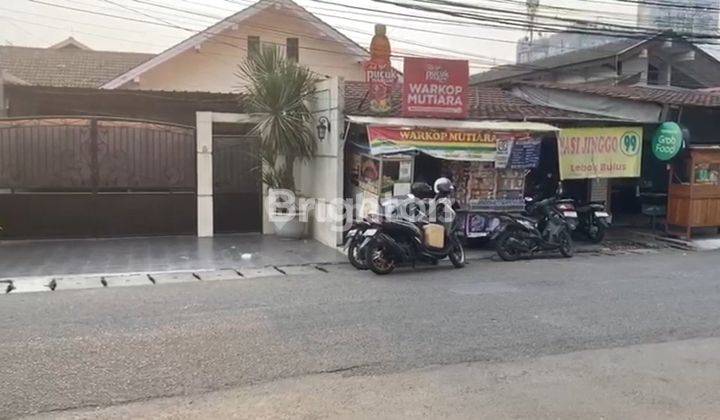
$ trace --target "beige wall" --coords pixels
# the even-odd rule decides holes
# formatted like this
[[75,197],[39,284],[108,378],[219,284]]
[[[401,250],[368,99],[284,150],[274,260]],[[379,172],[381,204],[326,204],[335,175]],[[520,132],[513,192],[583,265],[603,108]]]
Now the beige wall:
[[[312,108],[317,121],[322,117],[328,118],[331,125],[325,140],[318,140],[318,149],[313,159],[302,165],[296,165],[296,178],[297,186],[303,196],[315,198],[322,209],[316,208],[311,220],[310,233],[314,239],[326,245],[333,247],[341,245],[343,232],[342,219],[342,207],[336,207],[337,201],[343,199],[344,161],[344,99],[341,93],[344,89],[344,82],[339,77],[319,82]],[[321,220],[323,213],[330,213],[336,216]]]
[[229,30],[202,44],[199,51],[193,49],[171,59],[144,73],[137,82],[133,82],[123,87],[151,90],[170,90],[224,92],[238,92],[243,84],[236,75],[237,67],[246,57],[247,43],[247,36],[259,36],[262,42],[281,44],[284,51],[287,37],[296,37],[300,39],[300,62],[322,76],[339,77],[352,81],[363,80],[364,75],[361,63],[363,57],[356,56],[340,43],[322,35],[318,28],[303,19],[289,15],[287,9],[262,11],[234,29]]

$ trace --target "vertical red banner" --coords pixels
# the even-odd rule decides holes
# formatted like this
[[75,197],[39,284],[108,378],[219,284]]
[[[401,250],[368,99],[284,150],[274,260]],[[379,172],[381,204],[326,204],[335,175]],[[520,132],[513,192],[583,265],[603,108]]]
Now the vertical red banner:
[[385,61],[381,60],[371,60],[364,63],[365,75],[366,81],[369,85],[369,103],[370,111],[374,114],[389,114],[392,110],[392,91],[397,79],[397,74],[393,68],[389,60]]

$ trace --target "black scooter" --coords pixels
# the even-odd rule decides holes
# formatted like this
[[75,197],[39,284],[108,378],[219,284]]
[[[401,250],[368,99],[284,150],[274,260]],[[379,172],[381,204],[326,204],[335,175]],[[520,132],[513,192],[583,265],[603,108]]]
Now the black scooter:
[[515,261],[521,258],[529,257],[542,252],[556,251],[565,257],[573,257],[573,245],[571,236],[572,228],[571,223],[563,217],[562,213],[557,207],[557,198],[549,198],[528,205],[527,210],[529,217],[506,214],[501,216],[501,224],[492,237],[495,241],[497,254],[505,261]]
[[579,224],[577,230],[584,233],[592,243],[600,243],[604,239],[606,232],[610,225],[610,214],[606,211],[605,202],[599,201],[597,202],[591,202],[585,205],[577,206],[578,220]]
[[367,245],[370,241],[369,235],[364,234],[370,229],[374,228],[379,229],[384,218],[398,219],[403,217],[407,219],[418,216],[420,209],[418,205],[418,201],[422,201],[433,196],[432,187],[425,183],[414,183],[411,188],[411,193],[403,196],[396,196],[382,202],[380,214],[373,214],[362,220],[353,223],[346,237],[345,248],[347,252],[348,259],[352,266],[359,270],[367,270],[366,257],[366,253]]
[[438,213],[446,216],[446,221],[452,226],[444,229],[443,247],[439,248],[433,248],[426,243],[425,230],[430,224],[427,219],[427,213],[421,214],[421,220],[415,222],[406,220],[385,218],[377,229],[373,227],[365,231],[365,236],[369,239],[365,253],[367,267],[375,273],[381,275],[389,274],[399,265],[408,264],[414,266],[418,261],[436,265],[441,259],[449,258],[454,267],[461,268],[465,266],[465,254],[459,235],[459,230],[455,222],[455,213],[450,204],[446,193],[440,193],[435,197]]
[[347,252],[348,260],[353,267],[359,270],[366,270],[365,258],[361,250],[361,245],[364,238],[364,233],[375,224],[371,219],[367,218],[356,222],[354,222],[347,234],[345,245],[345,249]]

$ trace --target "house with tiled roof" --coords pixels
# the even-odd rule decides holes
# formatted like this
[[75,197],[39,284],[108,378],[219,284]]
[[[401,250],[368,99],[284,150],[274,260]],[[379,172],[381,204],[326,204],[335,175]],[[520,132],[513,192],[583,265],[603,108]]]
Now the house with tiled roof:
[[505,86],[513,96],[539,106],[548,106],[572,112],[587,113],[653,125],[668,121],[673,121],[687,127],[694,143],[707,143],[720,144],[720,138],[716,132],[715,123],[720,117],[720,94],[713,90],[693,89],[672,86],[624,85],[609,85],[602,83],[587,83],[579,84],[544,82],[523,82]]
[[363,62],[370,54],[360,45],[291,0],[261,0],[226,18],[164,51],[148,60],[128,69],[102,85],[106,89],[172,90],[218,92],[238,92],[243,82],[236,76],[237,65],[255,51],[272,48],[305,66],[322,77],[340,77],[346,80],[364,80]]
[[154,56],[153,54],[147,54],[130,52],[102,51],[93,50],[71,37],[48,48],[39,48],[4,45],[0,45],[0,68],[3,72],[5,82],[12,84],[59,87],[98,88],[114,78]]
[[584,48],[526,63],[498,66],[481,73],[473,75],[471,83],[475,85],[495,86],[519,82],[588,83],[597,83],[631,85],[635,84],[673,86],[694,89],[720,86],[720,62],[694,43],[676,35],[672,32],[664,32],[653,36],[623,39],[590,48]]

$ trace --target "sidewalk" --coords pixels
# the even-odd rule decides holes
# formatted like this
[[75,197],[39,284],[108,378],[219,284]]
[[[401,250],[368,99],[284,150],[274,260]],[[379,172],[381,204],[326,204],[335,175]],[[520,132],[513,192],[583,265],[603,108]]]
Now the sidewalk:
[[576,419],[580,418],[665,419],[685,418],[704,419],[717,418],[720,408],[717,392],[720,387],[720,338],[710,338],[570,353],[505,363],[479,362],[435,367],[387,375],[364,376],[361,372],[328,373],[303,376],[269,383],[200,395],[165,398],[102,408],[56,412],[36,418],[85,419],[165,418],[182,419],[227,418],[399,418]]
[[340,252],[312,240],[283,240],[274,236],[251,234],[247,235],[222,235],[211,238],[201,238],[187,236],[31,241],[0,241],[0,279],[11,277],[53,276],[155,272],[194,270],[216,270],[342,262],[347,260]]

